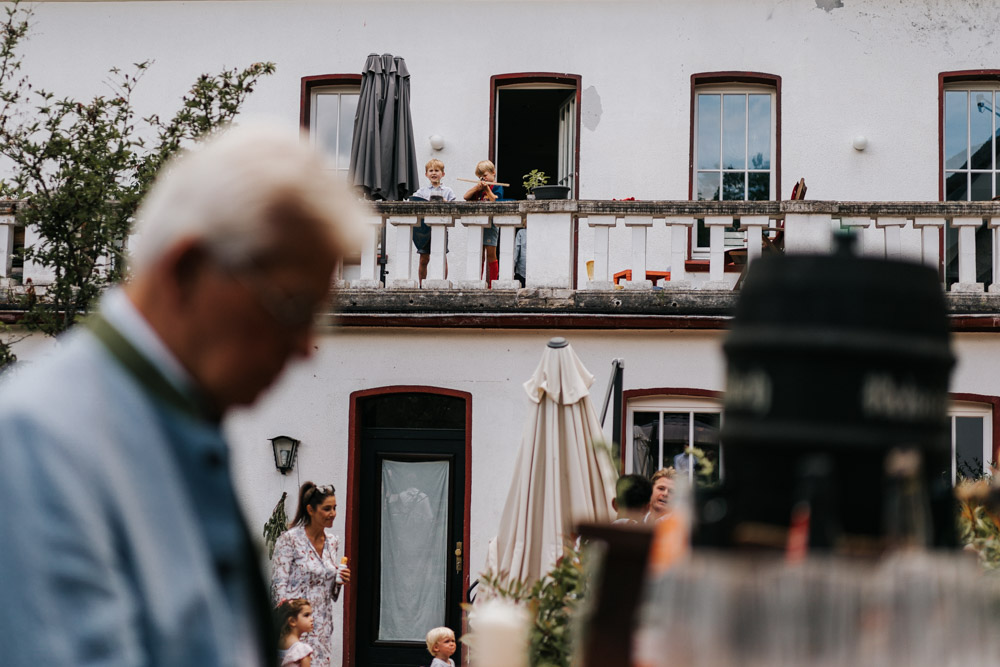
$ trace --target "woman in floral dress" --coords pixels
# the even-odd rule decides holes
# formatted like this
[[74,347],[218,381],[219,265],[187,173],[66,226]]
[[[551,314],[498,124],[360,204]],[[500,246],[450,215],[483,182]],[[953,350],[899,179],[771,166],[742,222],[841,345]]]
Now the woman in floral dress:
[[350,581],[350,570],[339,564],[339,539],[331,530],[336,514],[335,488],[331,485],[319,486],[307,481],[300,489],[297,511],[287,531],[278,538],[272,561],[271,595],[274,604],[283,599],[304,598],[312,604],[314,623],[313,633],[305,639],[313,649],[312,667],[329,667],[333,629],[334,586],[338,570],[344,583]]

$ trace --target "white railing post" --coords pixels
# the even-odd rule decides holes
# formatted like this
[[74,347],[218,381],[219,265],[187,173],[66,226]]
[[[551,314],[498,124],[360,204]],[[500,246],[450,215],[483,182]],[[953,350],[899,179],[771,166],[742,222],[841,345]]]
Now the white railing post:
[[376,262],[376,248],[383,218],[379,215],[374,215],[366,217],[362,235],[361,261],[360,278],[351,282],[351,287],[358,289],[368,289],[382,287],[378,272],[378,266]]
[[868,236],[865,230],[869,229],[872,225],[872,219],[866,215],[859,217],[840,217],[840,224],[841,228],[847,228],[854,234],[858,244],[858,254],[861,256],[881,256],[882,248],[880,244],[877,253],[871,246],[871,242],[866,240]]
[[460,224],[465,227],[466,235],[466,273],[464,279],[456,281],[456,286],[463,289],[483,289],[487,286],[482,274],[483,254],[482,243],[483,229],[490,224],[490,216],[480,215],[482,216],[464,216],[460,218]]
[[631,271],[631,280],[624,282],[625,289],[633,290],[640,289],[652,289],[653,281],[646,279],[646,243],[647,229],[653,225],[652,216],[625,216],[624,223],[626,227],[631,228],[632,234]]
[[982,223],[982,218],[976,217],[974,218],[953,218],[950,224],[958,230],[958,281],[951,286],[951,291],[960,292],[984,292],[984,287],[983,283],[976,282],[976,240],[975,235],[977,230]]
[[702,289],[709,290],[728,290],[732,288],[724,281],[725,243],[725,229],[733,224],[733,216],[705,216],[705,224],[710,232],[709,277],[708,282],[703,285]]
[[15,219],[14,215],[2,215],[0,218],[0,277],[7,278],[11,277],[14,243],[15,223]]
[[832,217],[829,213],[819,214],[785,213],[785,253],[829,253],[832,245]]
[[991,230],[992,250],[992,270],[993,280],[987,290],[991,293],[996,293],[1000,292],[1000,217],[989,217],[988,224]]
[[762,231],[769,226],[770,220],[769,216],[743,216],[741,219],[741,227],[746,228],[747,265],[749,266],[752,262],[760,257],[762,253]]
[[945,224],[944,217],[928,218],[919,218],[915,217],[913,221],[914,227],[920,231],[921,237],[921,245],[920,262],[939,272],[940,262],[940,236]]
[[904,217],[886,216],[876,218],[875,223],[876,228],[880,228],[884,230],[884,259],[896,261],[901,260],[901,240],[900,235],[901,229],[907,224],[908,219]]
[[335,264],[334,270],[332,275],[331,286],[332,289],[343,289],[347,287],[347,283],[344,279],[344,264],[343,257],[338,257]]
[[431,254],[428,266],[427,277],[423,282],[423,287],[427,289],[450,289],[452,285],[451,281],[446,279],[447,245],[447,228],[453,225],[453,219],[449,216],[424,217],[424,222],[431,228]]
[[693,287],[686,271],[685,265],[688,255],[689,234],[695,223],[695,217],[666,217],[664,220],[671,233],[670,248],[670,280],[660,282],[663,288],[669,290],[688,290]]
[[611,290],[615,287],[610,269],[610,229],[617,225],[617,216],[611,215],[600,215],[587,217],[587,223],[594,231],[594,261],[593,279],[587,279],[586,288],[592,290]]
[[573,216],[572,212],[554,211],[548,212],[528,213],[526,223],[526,244],[528,249],[544,249],[545,260],[534,261],[526,279],[526,288],[572,288],[575,268],[572,263],[573,255]]
[[418,222],[418,218],[414,216],[388,217],[387,224],[393,226],[396,248],[395,252],[390,258],[388,287],[396,289],[414,289],[418,287],[418,282],[412,278],[412,229]]
[[499,278],[493,281],[492,289],[520,289],[520,282],[514,279],[514,243],[517,230],[524,224],[520,215],[495,215],[492,222],[500,229],[500,235],[498,252],[499,266]]

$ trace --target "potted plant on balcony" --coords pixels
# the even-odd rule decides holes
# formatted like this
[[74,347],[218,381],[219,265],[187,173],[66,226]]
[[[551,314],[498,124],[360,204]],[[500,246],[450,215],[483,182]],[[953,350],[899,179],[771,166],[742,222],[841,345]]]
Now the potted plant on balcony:
[[523,185],[528,194],[528,199],[566,199],[570,190],[567,186],[559,185],[546,185],[549,178],[544,172],[537,169],[533,169],[529,173],[524,175]]

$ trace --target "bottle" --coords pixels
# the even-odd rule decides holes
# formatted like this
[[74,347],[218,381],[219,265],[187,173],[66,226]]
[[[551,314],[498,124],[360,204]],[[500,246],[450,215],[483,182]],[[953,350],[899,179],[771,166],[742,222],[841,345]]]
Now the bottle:
[[346,556],[341,558],[340,568],[338,569],[332,589],[332,596],[334,601],[337,601],[341,592],[343,584],[340,569],[346,566],[349,560]]

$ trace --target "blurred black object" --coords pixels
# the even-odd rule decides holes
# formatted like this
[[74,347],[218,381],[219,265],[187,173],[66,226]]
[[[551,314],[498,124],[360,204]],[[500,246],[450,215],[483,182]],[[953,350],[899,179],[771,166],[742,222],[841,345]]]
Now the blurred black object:
[[950,346],[945,300],[937,271],[923,265],[854,256],[847,238],[833,255],[784,255],[761,258],[750,269],[724,349],[728,366],[722,437],[725,454],[725,476],[722,486],[698,494],[695,545],[728,548],[784,548],[795,508],[808,507],[808,548],[876,555],[887,543],[886,508],[895,487],[887,482],[886,461],[891,452],[915,451],[930,515],[930,546],[955,546],[953,500],[950,484],[951,450],[947,417],[948,383],[954,360]]

